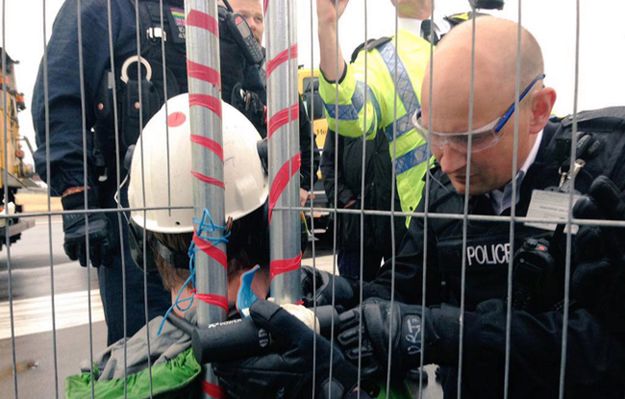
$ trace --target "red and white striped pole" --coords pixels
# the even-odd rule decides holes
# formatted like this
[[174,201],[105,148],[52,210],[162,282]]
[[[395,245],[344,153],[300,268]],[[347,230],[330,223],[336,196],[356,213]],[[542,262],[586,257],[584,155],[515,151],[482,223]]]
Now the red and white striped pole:
[[267,34],[267,88],[269,180],[270,185],[269,206],[271,261],[271,295],[279,303],[296,303],[301,299],[300,274],[301,259],[300,212],[296,210],[284,210],[284,208],[299,207],[300,168],[301,160],[299,145],[299,118],[297,83],[297,58],[296,1],[288,0],[264,0],[266,18]]
[[[196,222],[202,220],[204,209],[208,209],[214,222],[219,225],[225,225],[223,167],[223,155],[220,59],[217,0],[185,0],[187,68],[190,110],[190,123],[192,147],[192,173],[195,178],[193,186],[194,210]],[[196,225],[193,239],[196,246],[195,260],[196,276],[196,291],[198,327],[205,327],[212,323],[225,320],[228,311],[227,290],[227,264],[225,246],[220,240],[223,235],[223,230],[210,231],[210,240],[198,235],[198,225]],[[223,394],[217,383],[217,379],[209,366],[204,368],[202,388],[204,398],[222,398]]]

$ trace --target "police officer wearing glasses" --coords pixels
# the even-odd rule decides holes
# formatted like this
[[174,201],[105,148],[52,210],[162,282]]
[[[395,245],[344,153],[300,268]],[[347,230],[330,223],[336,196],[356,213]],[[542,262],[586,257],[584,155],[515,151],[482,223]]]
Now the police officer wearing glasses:
[[[625,201],[622,191],[625,184],[625,113],[621,107],[579,114],[578,135],[572,136],[571,119],[550,118],[557,93],[544,85],[544,66],[540,47],[529,31],[521,29],[520,72],[516,68],[517,23],[491,17],[476,19],[474,97],[470,96],[472,70],[472,22],[461,24],[444,37],[435,50],[432,76],[428,68],[422,87],[422,110],[414,117],[415,126],[428,141],[437,162],[431,171],[429,189],[417,210],[429,212],[426,220],[422,214],[412,218],[408,233],[394,262],[387,262],[373,282],[364,285],[364,304],[342,314],[337,340],[344,358],[361,367],[364,390],[366,379],[385,378],[389,367],[393,381],[400,381],[421,364],[438,364],[445,398],[457,398],[459,388],[463,398],[502,398],[506,389],[510,398],[557,398],[561,383],[565,398],[623,398],[625,394],[625,228],[585,225],[572,230],[572,255],[567,259],[567,227],[563,224],[534,222],[568,217],[570,194],[581,195],[573,208],[574,218],[625,220]],[[342,356],[334,354],[335,385],[352,394],[356,376],[349,377]],[[329,346],[328,340],[317,336],[317,349]],[[281,359],[298,352],[286,346]],[[286,376],[290,368],[276,386],[290,386]],[[562,364],[563,333],[566,338],[566,358]],[[510,215],[535,219],[510,222]],[[585,129],[587,121],[603,128]],[[575,139],[575,154],[572,162],[571,141]],[[394,286],[394,303],[389,300]]]

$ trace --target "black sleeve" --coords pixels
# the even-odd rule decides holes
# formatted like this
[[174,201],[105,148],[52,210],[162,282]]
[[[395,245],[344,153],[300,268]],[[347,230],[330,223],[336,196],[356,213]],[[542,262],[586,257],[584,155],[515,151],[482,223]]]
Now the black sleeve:
[[[334,132],[328,129],[322,154],[320,167],[323,178],[323,184],[329,204],[333,205],[334,203],[335,189],[338,190],[338,206],[343,207],[352,199],[356,199],[353,193],[343,182],[341,175],[341,168],[339,167],[335,169],[335,144],[336,136]],[[339,135],[339,148],[340,150],[343,138]]]
[[[583,397],[622,398],[625,393],[625,340],[623,334],[609,332],[605,325],[584,308],[570,310],[566,331],[567,335],[565,397]],[[524,392],[529,395],[533,392],[542,392],[541,397],[557,397],[560,374],[562,339],[564,328],[563,312],[559,310],[538,314],[532,314],[521,311],[512,311],[510,319],[510,390],[515,393]],[[464,312],[464,341],[463,362],[466,366],[464,379],[468,382],[479,376],[500,373],[501,379],[492,379],[489,389],[502,388],[506,349],[506,305],[500,300],[489,300],[478,305],[475,312]],[[458,342],[457,337],[447,337],[446,342]],[[457,355],[454,360],[450,366],[457,366]]]
[[[374,280],[363,287],[364,298],[375,297],[390,299],[391,289],[394,283],[395,291],[395,299],[404,303],[417,304],[422,304],[424,237],[424,219],[420,217],[412,217],[409,228],[401,244],[397,255],[384,263]],[[427,262],[426,285],[426,304],[439,303],[441,299],[440,290],[441,277],[438,271],[437,262],[434,256],[428,256]],[[428,254],[435,254],[436,240],[432,233],[433,229],[428,227]],[[415,212],[423,212],[425,201],[421,201]]]
[[[88,133],[95,121],[94,104],[97,88],[110,62],[109,58],[107,16],[106,3],[90,1],[81,6],[83,70],[84,98],[81,98],[81,87],[78,45],[78,21],[76,0],[68,0],[63,5],[56,18],[47,47],[47,81],[44,81],[43,62],[40,67],[33,93],[32,114],[36,137],[37,148],[34,158],[37,172],[45,180],[50,172],[50,185],[53,193],[58,195],[68,187],[84,185],[83,138],[83,131],[86,131],[87,164],[91,165],[92,134]],[[113,5],[113,29],[118,29],[119,9]],[[93,169],[87,171],[88,179],[92,179]],[[46,139],[49,144],[49,159],[47,156]],[[48,159],[50,163],[50,171],[46,170]],[[85,115],[81,112],[84,100]],[[113,38],[118,35],[117,31],[113,31]],[[46,110],[46,94],[49,106]]]
[[316,172],[319,166],[319,152],[315,140],[311,138],[313,133],[311,129],[311,123],[301,98],[299,96],[299,127],[300,133],[299,137],[300,143],[301,162],[300,177],[300,187],[306,190],[311,190],[311,164],[313,169],[312,178],[312,185],[316,180]]

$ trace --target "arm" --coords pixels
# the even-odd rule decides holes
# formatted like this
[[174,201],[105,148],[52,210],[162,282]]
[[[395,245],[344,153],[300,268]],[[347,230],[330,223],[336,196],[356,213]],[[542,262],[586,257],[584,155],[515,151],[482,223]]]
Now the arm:
[[[380,124],[381,113],[378,99],[375,94],[375,80],[381,81],[373,77],[376,72],[369,62],[367,87],[364,83],[365,70],[364,65],[364,57],[360,57],[354,63],[346,64],[340,47],[336,43],[337,32],[336,23],[342,14],[347,4],[346,0],[338,1],[338,8],[334,8],[334,0],[317,0],[317,9],[319,25],[320,67],[321,72],[319,92],[323,101],[329,128],[346,137],[361,137],[364,133],[370,138],[374,137],[376,131]],[[367,103],[363,102],[367,91]],[[367,117],[365,121],[365,112]]]
[[[79,71],[78,26],[76,6],[76,0],[67,0],[61,9],[56,19],[48,46],[47,81],[44,82],[42,61],[33,93],[32,114],[38,148],[34,157],[38,174],[45,180],[49,171],[51,177],[48,183],[55,194],[62,194],[67,188],[92,184],[92,176],[88,176],[88,181],[84,182],[83,143],[83,120]],[[94,123],[94,97],[105,71],[109,66],[107,15],[106,4],[94,1],[84,2],[81,11],[82,25],[83,69],[85,120],[87,159],[89,172],[93,172],[91,155],[92,135],[88,132]],[[46,169],[46,122],[45,85],[48,85],[50,170]],[[113,21],[119,20],[118,9],[113,5]]]
[[318,32],[320,51],[320,68],[327,80],[334,82],[339,81],[344,73],[345,67],[345,63],[341,48],[337,44],[337,23],[344,11],[349,0],[338,0],[338,4],[335,4],[335,0],[317,0]]
[[[313,169],[312,178],[313,178],[312,185],[316,180],[316,172],[319,166],[319,154],[315,140],[311,138],[311,124],[301,97],[299,97],[299,135],[301,158],[301,165],[300,174],[301,176],[300,187],[307,191],[312,189],[311,182],[311,164]],[[311,157],[311,147],[313,152]]]
[[[339,206],[344,207],[352,201],[356,201],[356,197],[354,194],[343,182],[340,171],[340,166],[336,171],[336,176],[335,173],[335,132],[328,130],[321,159],[321,169],[324,187],[329,204],[333,204],[334,200],[335,190],[338,190],[338,198]],[[341,145],[341,137],[339,137],[339,150]]]
[[[364,285],[364,298],[376,297],[390,300],[391,288],[394,279],[395,289],[395,299],[402,302],[413,304],[422,304],[422,296],[424,235],[424,228],[423,217],[413,217],[407,232],[394,259],[394,274],[393,270],[393,259],[386,261],[373,281]],[[428,252],[426,280],[426,304],[441,303],[440,286],[441,277],[438,271],[437,261],[435,256],[436,250],[436,240],[433,233],[433,228],[429,225],[428,232]],[[416,212],[424,212],[424,201],[420,202]]]

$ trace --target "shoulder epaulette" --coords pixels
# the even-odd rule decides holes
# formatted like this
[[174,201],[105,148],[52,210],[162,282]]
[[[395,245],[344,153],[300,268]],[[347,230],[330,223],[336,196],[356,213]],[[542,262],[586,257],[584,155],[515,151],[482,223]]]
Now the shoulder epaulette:
[[[463,12],[459,13],[453,14],[443,17],[449,23],[452,28],[461,23],[472,19],[473,15],[473,12]],[[477,12],[475,14],[476,17],[484,16],[488,16],[489,14]]]
[[361,50],[370,51],[381,46],[382,45],[392,40],[392,37],[383,37],[376,39],[370,39],[362,43],[355,48],[351,56],[350,63],[353,63],[356,59]]

